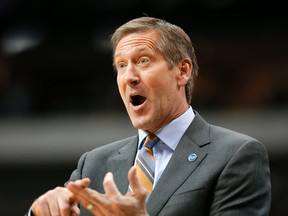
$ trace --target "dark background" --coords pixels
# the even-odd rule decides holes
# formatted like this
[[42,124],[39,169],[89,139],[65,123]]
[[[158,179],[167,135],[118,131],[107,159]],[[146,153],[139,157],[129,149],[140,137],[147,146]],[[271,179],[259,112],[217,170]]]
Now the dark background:
[[[94,0],[65,0],[61,1],[43,0],[0,0],[0,164],[0,195],[1,215],[24,215],[35,197],[58,185],[62,185],[69,177],[82,153],[92,148],[135,133],[129,122],[118,93],[109,44],[109,37],[118,26],[132,18],[147,15],[165,19],[180,26],[190,35],[195,47],[200,69],[192,101],[192,107],[210,122],[243,132],[260,139],[267,148],[270,157],[272,188],[272,201],[271,216],[288,215],[286,206],[288,199],[288,176],[287,171],[288,155],[287,138],[288,102],[288,35],[286,7],[282,1],[230,0],[152,0],[141,1],[137,0],[106,0],[102,2]],[[112,130],[114,134],[108,134]]]

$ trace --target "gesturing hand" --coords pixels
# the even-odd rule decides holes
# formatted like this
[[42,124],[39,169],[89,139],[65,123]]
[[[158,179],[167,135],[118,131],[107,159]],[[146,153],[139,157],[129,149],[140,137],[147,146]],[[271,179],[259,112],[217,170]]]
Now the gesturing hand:
[[56,215],[67,216],[78,216],[80,215],[80,211],[78,207],[77,208],[77,203],[71,199],[72,195],[73,195],[67,188],[61,187],[56,187],[56,188],[47,192],[35,200],[31,208],[34,216],[52,216]]
[[115,215],[120,216],[147,216],[146,206],[145,202],[146,196],[146,190],[139,181],[136,175],[136,168],[132,167],[129,171],[128,175],[128,179],[133,192],[127,192],[124,196],[120,193],[114,181],[112,173],[107,173],[103,180],[103,184],[105,192],[104,194],[98,192],[89,188],[90,180],[87,178],[73,182],[68,183],[67,187],[73,194],[72,198],[77,202],[95,215],[100,216],[111,216]]

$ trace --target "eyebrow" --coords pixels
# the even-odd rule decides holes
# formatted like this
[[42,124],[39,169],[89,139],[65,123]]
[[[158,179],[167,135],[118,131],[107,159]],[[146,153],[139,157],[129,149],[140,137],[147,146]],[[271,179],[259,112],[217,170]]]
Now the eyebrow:
[[[141,52],[146,50],[150,50],[146,47],[142,47],[140,48],[135,48],[135,52]],[[122,55],[123,52],[119,52],[121,53],[118,53],[114,55],[114,59]]]

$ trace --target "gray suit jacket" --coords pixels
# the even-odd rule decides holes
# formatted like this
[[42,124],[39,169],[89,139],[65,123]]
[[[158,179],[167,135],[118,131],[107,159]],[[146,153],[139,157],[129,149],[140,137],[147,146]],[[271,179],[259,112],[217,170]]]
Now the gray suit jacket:
[[[267,153],[263,145],[258,141],[248,136],[226,129],[208,124],[197,112],[195,118],[185,133],[180,142],[166,168],[147,202],[147,209],[150,216],[161,215],[170,216],[186,215],[201,216],[208,215],[235,216],[239,215],[248,216],[268,215],[270,207],[271,195],[270,173]],[[102,182],[105,174],[109,171],[113,173],[115,181],[121,193],[126,194],[128,186],[127,175],[128,171],[133,164],[137,148],[138,137],[135,136],[99,147],[82,155],[78,163],[77,169],[72,173],[70,181],[87,177],[91,178],[91,183],[90,187],[100,192],[104,192]],[[193,153],[197,155],[196,161],[189,161],[188,156]],[[91,215],[83,208],[81,208],[81,215],[86,216]]]

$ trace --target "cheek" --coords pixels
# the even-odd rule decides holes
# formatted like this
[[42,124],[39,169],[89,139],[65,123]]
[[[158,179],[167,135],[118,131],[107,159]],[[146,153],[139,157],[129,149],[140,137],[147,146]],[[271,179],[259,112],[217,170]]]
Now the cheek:
[[122,98],[123,99],[124,99],[125,91],[124,84],[123,86],[123,82],[118,76],[117,78],[117,82],[118,90]]
[[153,85],[153,87],[155,90],[156,94],[161,97],[169,97],[172,92],[174,92],[175,86],[175,79],[173,79],[169,76],[165,75],[167,76],[158,76],[154,79],[153,80],[151,85]]

